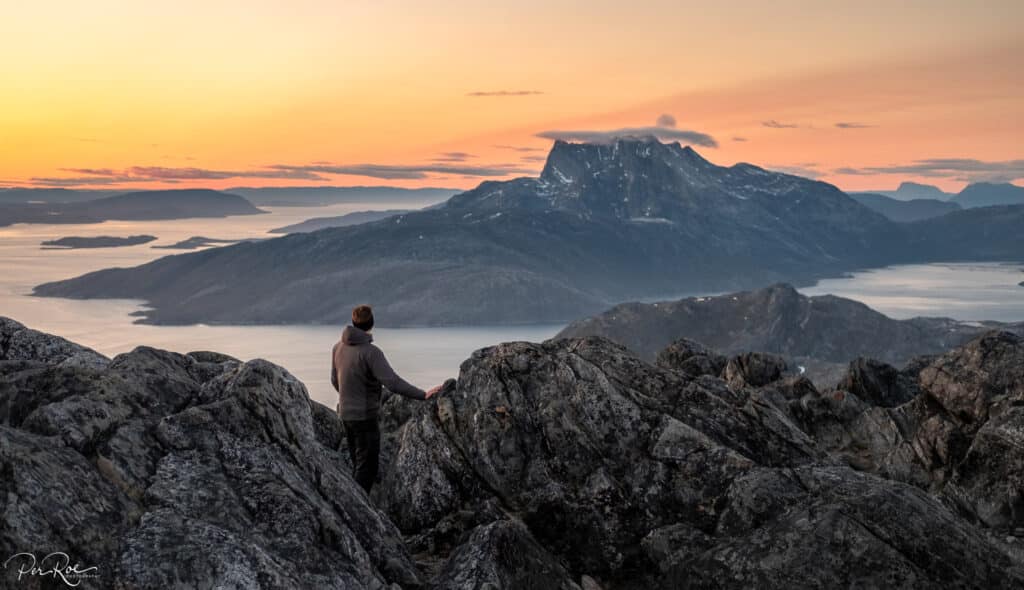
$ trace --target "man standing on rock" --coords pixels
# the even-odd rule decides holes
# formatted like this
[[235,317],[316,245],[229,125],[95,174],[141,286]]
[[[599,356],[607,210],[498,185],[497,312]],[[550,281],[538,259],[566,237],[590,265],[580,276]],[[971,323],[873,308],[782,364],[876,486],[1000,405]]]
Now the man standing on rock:
[[383,385],[390,391],[410,398],[423,400],[431,397],[449,385],[450,380],[426,392],[410,384],[396,374],[379,348],[372,343],[373,339],[369,333],[375,324],[372,309],[369,305],[359,305],[352,310],[352,324],[344,328],[340,341],[333,347],[331,381],[339,396],[338,412],[343,422],[355,479],[368,494],[377,476],[379,461],[380,437],[378,419]]

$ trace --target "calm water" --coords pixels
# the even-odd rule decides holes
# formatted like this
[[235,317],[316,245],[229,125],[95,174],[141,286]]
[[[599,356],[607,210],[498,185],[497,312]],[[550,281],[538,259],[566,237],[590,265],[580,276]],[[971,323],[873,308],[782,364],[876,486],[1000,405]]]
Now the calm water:
[[813,287],[801,289],[804,294],[811,295],[832,294],[860,301],[893,318],[902,319],[918,316],[949,317],[967,321],[991,320],[1009,322],[1024,322],[1024,288],[1018,284],[1024,280],[1021,264],[971,263],[947,263],[949,264],[905,265],[859,272],[845,278],[823,280]]
[[[339,215],[360,210],[410,207],[410,203],[346,203],[327,207],[264,207],[271,214],[214,219],[196,219],[154,222],[129,222],[117,221],[84,225],[19,225],[0,229],[0,315],[11,317],[35,329],[57,334],[111,356],[128,351],[141,344],[174,351],[215,350],[243,359],[264,358],[284,366],[306,384],[313,398],[334,407],[335,394],[329,383],[330,352],[340,333],[340,326],[204,326],[160,327],[134,324],[130,313],[139,309],[141,302],[125,300],[79,301],[25,296],[38,284],[112,266],[132,266],[179,251],[150,248],[199,235],[211,238],[230,239],[271,237],[267,230],[315,217]],[[457,375],[459,364],[478,348],[504,341],[518,340],[539,341],[552,337],[562,326],[548,325],[527,327],[408,329],[374,329],[375,341],[384,349],[396,370],[411,382],[425,388]],[[139,234],[158,235],[159,240],[145,245],[117,248],[71,250],[40,250],[39,242],[65,236],[123,236]]]
[[[314,217],[338,215],[358,210],[409,207],[408,203],[374,202],[311,208],[267,208],[271,214],[220,219],[183,220],[164,222],[111,222],[87,225],[20,225],[0,229],[0,312],[38,330],[58,334],[112,356],[142,344],[175,351],[214,350],[244,359],[264,358],[284,366],[305,383],[313,398],[333,407],[335,395],[329,384],[330,351],[340,332],[340,326],[206,326],[160,327],[134,324],[130,313],[140,308],[137,301],[83,301],[27,297],[34,285],[103,268],[136,265],[176,251],[154,249],[150,246],[170,244],[196,235],[225,239],[268,237],[267,230]],[[993,264],[950,264],[895,267],[860,273],[847,278],[824,281],[803,291],[808,294],[833,293],[862,301],[892,316],[943,315],[968,320],[1024,320],[1024,287],[1016,286],[1024,277],[1019,267]],[[375,338],[399,373],[424,389],[456,375],[460,364],[473,350],[500,342],[520,340],[539,342],[555,335],[561,325],[511,327],[375,329]],[[41,250],[39,242],[66,236],[134,235],[151,233],[160,239],[149,244],[120,248],[75,250]]]

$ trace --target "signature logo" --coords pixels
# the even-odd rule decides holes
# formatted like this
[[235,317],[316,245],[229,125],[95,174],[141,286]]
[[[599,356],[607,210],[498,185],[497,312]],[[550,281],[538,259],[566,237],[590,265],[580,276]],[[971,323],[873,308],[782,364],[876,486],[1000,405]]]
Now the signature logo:
[[96,566],[84,567],[77,563],[72,565],[68,554],[61,552],[51,552],[38,561],[34,553],[20,552],[9,557],[3,564],[4,569],[12,569],[16,567],[19,581],[25,576],[51,577],[63,581],[66,585],[74,587],[79,585],[83,579],[98,577],[98,570]]

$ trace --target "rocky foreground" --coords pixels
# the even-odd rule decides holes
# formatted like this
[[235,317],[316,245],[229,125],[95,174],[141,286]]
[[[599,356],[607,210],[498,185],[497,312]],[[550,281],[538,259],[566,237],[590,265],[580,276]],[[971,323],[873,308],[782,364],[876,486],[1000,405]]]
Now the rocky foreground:
[[[651,364],[598,337],[504,344],[478,351],[463,364],[455,391],[426,403],[390,398],[385,407],[384,470],[371,499],[350,478],[340,425],[333,411],[310,400],[302,384],[281,367],[259,360],[244,363],[209,351],[183,355],[142,347],[111,360],[77,345],[0,318],[0,554],[61,551],[99,576],[81,581],[84,588],[521,588],[542,589],[725,588],[1011,588],[1024,586],[1024,341],[1010,333],[990,332],[943,356],[912,362],[902,371],[866,358],[852,362],[839,390],[821,392],[772,354],[750,353],[727,357],[688,340],[674,342]],[[59,581],[4,569],[3,587],[64,587]]]

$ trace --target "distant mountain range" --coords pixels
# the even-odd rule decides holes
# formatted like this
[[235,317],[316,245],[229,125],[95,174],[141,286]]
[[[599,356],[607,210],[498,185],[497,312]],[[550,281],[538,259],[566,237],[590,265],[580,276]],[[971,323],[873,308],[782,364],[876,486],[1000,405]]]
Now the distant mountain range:
[[948,228],[941,223],[951,215],[976,212],[961,219],[958,259],[1024,259],[1019,229],[1011,224],[1024,214],[1024,207],[979,209],[908,224],[896,224],[831,185],[746,164],[724,167],[713,164],[688,147],[639,139],[622,139],[603,144],[555,142],[540,177],[483,183],[477,188],[452,197],[442,206],[369,223],[168,257],[132,269],[109,269],[37,287],[35,294],[83,298],[140,298],[151,302],[143,321],[154,323],[277,323],[346,321],[352,304],[373,302],[381,325],[528,323],[571,320],[623,301],[687,293],[743,289],[781,281],[804,282],[854,269],[902,262],[940,260],[934,252],[947,252]]
[[1008,183],[977,183],[968,186],[952,199],[963,208],[983,207],[1005,205],[1024,205],[1024,188]]
[[64,188],[0,188],[0,204],[56,203],[67,203],[94,200],[121,193],[124,191],[68,189]]
[[737,354],[751,349],[783,355],[820,373],[827,373],[829,363],[837,370],[856,357],[869,357],[899,366],[916,356],[942,353],[992,329],[1005,329],[1024,336],[1024,324],[1003,324],[995,322],[962,322],[945,318],[921,318],[894,320],[859,302],[831,295],[809,297],[798,293],[791,285],[780,284],[767,288],[712,297],[695,297],[655,303],[627,303],[616,306],[598,315],[573,322],[556,337],[604,336],[629,348],[648,360],[653,360],[658,352],[677,339],[686,338],[708,345],[726,354]]
[[904,200],[927,199],[944,201],[949,200],[955,196],[955,193],[948,193],[943,191],[936,186],[907,181],[901,183],[897,189],[893,191],[889,190],[882,190],[862,191],[865,193],[883,195],[898,200]]
[[1024,188],[1010,183],[999,183],[981,182],[970,184],[959,193],[949,193],[941,191],[938,187],[911,182],[904,182],[894,191],[878,190],[874,191],[850,192],[851,196],[856,197],[869,194],[880,195],[900,201],[922,200],[921,199],[953,202],[962,208],[971,208],[1004,205],[1019,205],[1024,204]]
[[898,200],[884,195],[868,193],[854,193],[849,195],[855,200],[894,221],[899,222],[917,221],[943,215],[961,209],[960,205],[954,202],[931,199]]
[[204,189],[185,189],[133,192],[84,201],[39,203],[0,204],[0,226],[22,223],[72,224],[87,223],[97,223],[108,220],[159,220],[220,217],[266,213],[239,195]]

